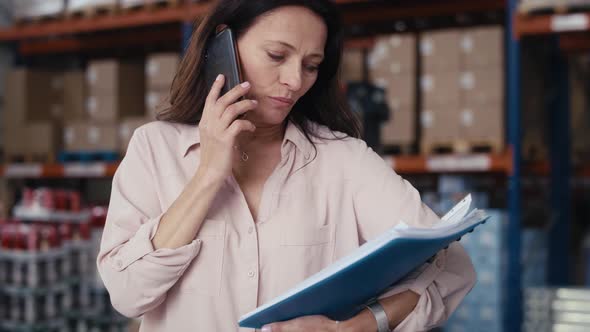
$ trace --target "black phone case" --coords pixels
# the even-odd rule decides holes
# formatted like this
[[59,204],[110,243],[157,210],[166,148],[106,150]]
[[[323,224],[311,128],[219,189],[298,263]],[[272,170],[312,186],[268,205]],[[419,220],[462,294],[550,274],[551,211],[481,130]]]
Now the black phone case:
[[233,33],[230,28],[224,28],[215,35],[208,43],[205,58],[205,73],[208,86],[208,90],[210,90],[217,76],[222,73],[225,77],[225,83],[220,95],[221,96],[226,93],[241,82],[241,74],[238,51]]

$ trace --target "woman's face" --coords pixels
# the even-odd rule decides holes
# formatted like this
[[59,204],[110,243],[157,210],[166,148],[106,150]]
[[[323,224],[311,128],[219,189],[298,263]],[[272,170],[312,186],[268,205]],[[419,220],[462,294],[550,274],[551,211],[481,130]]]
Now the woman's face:
[[317,79],[319,66],[323,59],[327,32],[327,28],[321,17],[317,15],[307,8],[294,6],[285,6],[276,9],[260,17],[256,21],[237,41],[243,78],[251,83],[251,89],[247,98],[258,100],[258,107],[247,114],[246,119],[250,120],[258,127],[273,126],[283,122],[298,99],[304,95],[313,85]]

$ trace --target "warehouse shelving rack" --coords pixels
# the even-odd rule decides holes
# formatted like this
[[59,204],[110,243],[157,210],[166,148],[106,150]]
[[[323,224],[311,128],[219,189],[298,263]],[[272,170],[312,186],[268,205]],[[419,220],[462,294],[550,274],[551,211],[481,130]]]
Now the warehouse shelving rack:
[[[506,102],[507,140],[509,148],[502,154],[478,154],[439,156],[388,156],[384,157],[397,172],[404,174],[437,173],[457,172],[462,173],[500,173],[508,176],[508,205],[509,209],[508,250],[508,284],[512,287],[504,310],[506,319],[504,323],[508,331],[520,327],[522,320],[522,300],[520,274],[521,192],[520,188],[523,171],[545,173],[558,163],[552,160],[550,167],[544,163],[529,165],[524,169],[521,160],[520,85],[520,53],[518,37],[528,34],[538,34],[540,27],[546,27],[545,18],[526,21],[516,15],[517,0],[449,0],[445,1],[429,0],[411,1],[407,0],[385,1],[353,0],[334,0],[343,8],[343,19],[349,25],[359,25],[415,17],[431,17],[491,11],[501,11],[505,14],[507,74]],[[210,5],[206,2],[159,9],[155,11],[137,11],[108,16],[99,16],[91,18],[49,21],[0,29],[0,43],[11,43],[19,55],[25,57],[34,55],[93,52],[97,49],[105,50],[171,41],[186,45],[192,29],[193,20],[207,12]],[[118,163],[92,163],[88,164],[11,164],[0,166],[0,175],[5,178],[111,177],[117,168]],[[560,40],[562,48],[578,48],[588,36],[573,37],[569,34]],[[356,39],[348,42],[354,45],[371,44],[371,39]],[[590,170],[586,168],[579,172],[585,176],[590,175]],[[136,33],[147,28],[151,29],[149,34]]]

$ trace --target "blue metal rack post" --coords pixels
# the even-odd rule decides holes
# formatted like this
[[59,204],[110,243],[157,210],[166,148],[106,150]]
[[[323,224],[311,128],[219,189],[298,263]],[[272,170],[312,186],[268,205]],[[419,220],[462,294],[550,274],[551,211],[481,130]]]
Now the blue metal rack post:
[[512,171],[508,179],[508,204],[509,220],[507,240],[508,250],[508,257],[507,286],[505,290],[506,300],[504,308],[504,331],[519,331],[522,324],[522,291],[520,262],[521,244],[521,186],[520,182],[521,172],[521,129],[520,106],[520,46],[515,34],[513,20],[519,0],[507,0],[506,18],[507,34],[506,38],[507,58],[507,79],[506,83],[507,89],[507,117],[508,141],[512,154]]
[[194,24],[191,20],[190,22],[183,22],[182,25],[182,52],[184,53],[189,45],[193,30]]
[[571,168],[570,147],[571,143],[570,134],[569,70],[567,60],[559,48],[559,37],[554,37],[550,63],[551,77],[551,92],[548,104],[548,116],[550,123],[550,159],[551,211],[549,233],[548,264],[548,284],[555,286],[566,286],[569,282],[569,275],[570,261],[568,257],[568,241],[569,243],[571,197],[570,178]]

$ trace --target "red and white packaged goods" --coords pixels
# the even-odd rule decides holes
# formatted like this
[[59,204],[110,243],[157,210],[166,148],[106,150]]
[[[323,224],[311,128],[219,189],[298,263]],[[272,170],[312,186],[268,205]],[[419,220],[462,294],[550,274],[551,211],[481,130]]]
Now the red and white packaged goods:
[[70,190],[43,188],[23,188],[20,202],[15,208],[14,219],[0,219],[0,332],[23,331],[75,332],[90,331],[127,331],[128,320],[113,310],[108,295],[96,270],[95,263],[107,209],[103,207],[86,207],[82,205],[79,192]]

